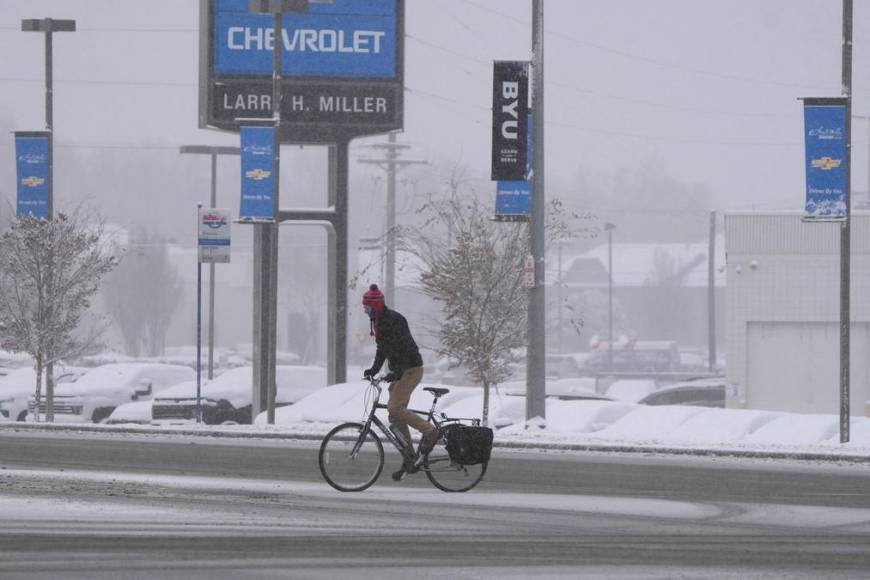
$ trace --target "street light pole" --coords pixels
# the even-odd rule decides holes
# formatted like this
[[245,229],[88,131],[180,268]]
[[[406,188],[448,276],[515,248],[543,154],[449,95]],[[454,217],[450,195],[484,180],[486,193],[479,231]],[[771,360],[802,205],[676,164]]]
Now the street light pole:
[[[217,204],[216,196],[217,192],[217,156],[222,155],[240,155],[240,147],[184,145],[180,147],[180,154],[198,154],[209,155],[211,159],[210,209],[216,208]],[[214,334],[215,275],[215,262],[210,262],[209,267],[209,302],[208,325],[208,379],[212,380],[214,376]]]
[[[48,184],[47,217],[48,221],[53,220],[53,211],[54,207],[53,196],[53,83],[53,32],[75,32],[77,21],[47,18],[42,19],[22,19],[21,24],[21,30],[27,32],[43,32],[45,39],[45,109],[46,129],[48,133]],[[49,361],[46,367],[46,421],[53,422],[54,417],[53,408],[53,363],[50,358],[55,353],[48,353]]]

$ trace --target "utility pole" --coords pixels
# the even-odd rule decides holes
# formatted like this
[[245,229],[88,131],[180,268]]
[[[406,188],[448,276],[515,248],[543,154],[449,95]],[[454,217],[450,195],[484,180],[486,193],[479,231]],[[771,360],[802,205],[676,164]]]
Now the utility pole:
[[399,159],[400,151],[410,149],[410,145],[396,143],[396,133],[390,133],[388,137],[388,143],[378,143],[369,145],[373,148],[384,150],[385,157],[381,159],[359,159],[359,163],[377,165],[386,170],[388,175],[387,184],[387,207],[385,245],[385,270],[384,291],[387,298],[394,306],[396,305],[395,284],[395,253],[396,175],[398,170],[411,165],[428,164],[424,160],[405,160]]
[[[210,155],[211,161],[210,208],[215,209],[217,205],[216,195],[217,187],[217,156],[222,155],[240,155],[240,147],[184,145],[180,147],[180,154],[195,154]],[[209,267],[209,297],[208,330],[208,367],[207,376],[210,381],[214,378],[214,315],[215,293],[215,262],[210,262]]]
[[852,0],[843,0],[842,81],[842,93],[846,100],[845,123],[846,154],[845,173],[845,218],[841,225],[840,243],[841,247],[840,258],[840,442],[847,443],[850,439],[850,314],[851,216],[851,158],[852,56],[853,4]]
[[545,185],[544,174],[545,165],[544,134],[544,11],[543,0],[532,0],[532,48],[533,52],[532,67],[533,74],[532,97],[533,136],[532,189],[529,228],[531,256],[534,262],[534,286],[529,290],[526,410],[527,420],[537,417],[546,418],[545,316],[546,299],[545,286]]
[[[45,108],[46,130],[48,134],[48,190],[47,217],[48,221],[53,220],[54,203],[53,198],[53,167],[54,163],[53,154],[53,32],[74,32],[76,28],[76,20],[61,20],[49,18],[41,19],[22,19],[21,24],[21,30],[27,32],[44,32],[45,44]],[[54,422],[53,405],[54,383],[52,358],[55,353],[48,353],[49,362],[46,366],[46,422]]]

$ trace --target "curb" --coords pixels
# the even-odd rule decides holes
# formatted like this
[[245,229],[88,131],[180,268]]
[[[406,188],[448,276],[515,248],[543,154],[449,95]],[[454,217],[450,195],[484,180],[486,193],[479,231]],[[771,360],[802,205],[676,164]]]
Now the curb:
[[[610,453],[663,454],[681,456],[794,460],[870,464],[870,455],[797,451],[691,448],[649,445],[582,444],[566,443],[503,441],[494,440],[493,446],[498,448],[522,450],[547,450]],[[174,435],[238,439],[260,439],[320,441],[325,434],[258,431],[234,431],[210,428],[185,429],[181,428],[163,428],[77,424],[40,424],[11,422],[0,424],[0,431],[82,432],[151,435]]]

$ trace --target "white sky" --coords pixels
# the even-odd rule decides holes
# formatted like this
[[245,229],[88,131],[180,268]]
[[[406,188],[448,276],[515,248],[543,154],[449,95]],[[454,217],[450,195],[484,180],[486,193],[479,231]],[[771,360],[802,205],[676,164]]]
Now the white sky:
[[[800,96],[837,96],[841,77],[841,2],[834,0],[730,0],[723,2],[680,0],[590,2],[573,0],[549,0],[546,4],[546,60],[547,176],[553,190],[567,188],[579,175],[591,180],[652,162],[683,182],[707,183],[716,194],[718,207],[801,207],[803,186],[803,159]],[[58,140],[84,155],[107,150],[94,147],[111,143],[113,154],[136,157],[145,146],[177,151],[177,145],[203,142],[233,144],[236,138],[196,129],[198,1],[194,0],[4,0],[0,6],[0,51],[7,56],[0,63],[0,123],[13,130],[40,129],[43,122],[43,35],[20,32],[20,19],[46,16],[77,19],[79,31],[55,36],[55,118]],[[482,188],[488,187],[492,59],[529,59],[531,0],[407,0],[406,81],[406,131],[402,139],[415,145],[411,155],[438,163],[461,159],[474,169]],[[868,116],[870,84],[870,3],[855,2],[854,114]],[[854,188],[867,189],[868,121],[856,120]],[[4,154],[8,162],[0,164],[4,191],[11,191],[12,157]],[[354,164],[354,172],[378,174],[375,170]],[[11,135],[0,150],[10,152]],[[315,170],[302,177],[320,179]],[[185,163],[176,154],[168,162]]]

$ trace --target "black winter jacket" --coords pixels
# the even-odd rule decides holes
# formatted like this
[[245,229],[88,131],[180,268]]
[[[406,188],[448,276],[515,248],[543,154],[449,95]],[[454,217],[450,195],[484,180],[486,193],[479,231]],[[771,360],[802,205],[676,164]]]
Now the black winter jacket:
[[399,313],[384,306],[383,311],[376,321],[376,336],[377,351],[372,367],[373,372],[377,373],[387,359],[390,371],[401,376],[408,369],[422,366],[423,362],[417,345],[412,336],[406,318]]

